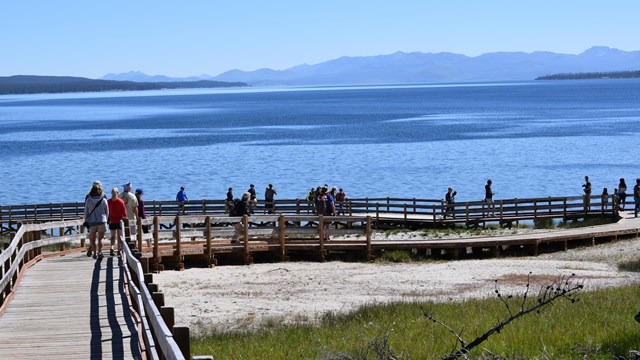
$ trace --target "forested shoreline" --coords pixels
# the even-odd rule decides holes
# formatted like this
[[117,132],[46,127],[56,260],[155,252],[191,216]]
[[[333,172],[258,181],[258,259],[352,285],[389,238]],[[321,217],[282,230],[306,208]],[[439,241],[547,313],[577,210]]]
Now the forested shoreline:
[[100,80],[78,77],[42,76],[19,75],[7,77],[0,77],[0,95],[18,94],[83,92],[122,91],[151,90],[189,88],[209,88],[232,87],[242,87],[249,85],[241,82],[226,82],[205,80],[188,82],[139,82],[107,80]]
[[636,78],[640,78],[640,69],[635,71],[606,72],[593,72],[571,73],[564,73],[542,76],[535,79],[536,80],[571,80],[594,79],[619,79]]

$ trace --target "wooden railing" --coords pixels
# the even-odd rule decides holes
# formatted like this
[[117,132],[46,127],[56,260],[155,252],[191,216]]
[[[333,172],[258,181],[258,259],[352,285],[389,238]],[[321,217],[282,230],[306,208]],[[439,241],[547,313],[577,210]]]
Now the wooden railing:
[[[144,264],[155,270],[161,270],[165,267],[160,263],[165,259],[171,259],[174,266],[179,269],[183,267],[183,256],[199,257],[209,266],[215,265],[214,253],[235,253],[242,254],[246,264],[253,262],[252,252],[269,252],[280,260],[286,260],[290,251],[306,251],[315,252],[322,261],[327,251],[331,249],[359,250],[364,254],[366,259],[372,259],[371,235],[372,231],[372,221],[370,216],[345,216],[281,215],[259,215],[238,217],[199,215],[156,216],[145,219],[138,219],[138,228],[149,226],[148,234],[138,230],[134,245],[139,251]],[[349,240],[345,235],[364,235]],[[329,241],[333,237],[339,237],[341,241],[333,240]]]
[[[590,206],[586,208],[584,196],[513,199],[495,200],[492,210],[489,203],[481,201],[461,202],[455,203],[452,210],[441,200],[408,198],[359,198],[335,203],[340,215],[372,215],[377,224],[383,221],[397,221],[400,217],[404,223],[411,222],[429,224],[444,222],[464,223],[470,225],[480,221],[506,223],[522,220],[535,220],[539,218],[558,218],[567,219],[579,217],[616,215],[617,211],[613,206],[613,196],[590,196]],[[83,217],[84,203],[14,205],[0,207],[0,233],[15,231],[15,226],[22,221],[45,221],[71,219]],[[254,210],[254,214],[268,214],[269,212],[288,215],[310,215],[314,214],[313,205],[299,199],[288,200],[284,199],[270,203],[258,202]],[[225,213],[225,200],[195,200],[185,204],[184,213],[190,215],[206,214],[221,215]],[[146,201],[145,206],[147,216],[174,216],[181,213],[179,205],[176,201]]]
[[[19,283],[20,279],[31,265],[47,256],[57,256],[66,252],[84,251],[85,235],[82,228],[83,220],[67,220],[29,224],[21,224],[11,239],[10,243],[6,243],[4,249],[0,255],[0,315],[4,313],[15,293],[16,287]],[[140,262],[133,256],[129,248],[125,246],[123,259],[126,265],[125,270],[128,288],[136,310],[142,320],[142,334],[149,358],[156,359],[185,359],[183,352],[189,353],[188,346],[188,329],[180,328],[181,334],[186,334],[186,348],[181,349],[177,344],[171,331],[167,326],[148,288],[140,280],[144,278]],[[43,246],[60,245],[60,250],[45,255],[41,252]],[[42,239],[42,234],[54,229],[58,235]],[[80,243],[78,248],[65,250],[64,245],[68,243]],[[64,235],[70,232],[76,232],[72,235]]]

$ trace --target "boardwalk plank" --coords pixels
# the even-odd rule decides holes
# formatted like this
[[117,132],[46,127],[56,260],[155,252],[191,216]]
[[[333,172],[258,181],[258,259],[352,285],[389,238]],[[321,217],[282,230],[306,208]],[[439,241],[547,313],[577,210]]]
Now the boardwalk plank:
[[128,301],[119,286],[120,270],[117,258],[107,258],[97,261],[80,253],[45,259],[36,264],[26,272],[12,302],[4,315],[0,317],[0,359],[31,359],[36,358],[59,359],[93,359],[110,358],[135,359],[140,358],[140,350],[138,344],[137,326],[129,311]]

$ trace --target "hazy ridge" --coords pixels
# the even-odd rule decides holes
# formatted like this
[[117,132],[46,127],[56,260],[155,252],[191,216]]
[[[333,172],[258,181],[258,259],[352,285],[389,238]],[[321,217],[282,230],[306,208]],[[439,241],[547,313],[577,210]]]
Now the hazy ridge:
[[236,69],[225,72],[217,76],[202,75],[186,78],[170,78],[162,76],[151,76],[138,72],[107,75],[101,79],[139,81],[161,81],[209,80],[243,82],[253,85],[327,85],[396,84],[494,81],[532,80],[542,76],[561,73],[632,71],[640,69],[640,51],[629,52],[603,46],[595,46],[577,55],[540,51],[531,53],[519,52],[501,52],[489,53],[473,57],[451,53],[398,52],[387,55],[355,57],[344,57],[312,65],[304,64],[282,70],[264,69],[245,71]]

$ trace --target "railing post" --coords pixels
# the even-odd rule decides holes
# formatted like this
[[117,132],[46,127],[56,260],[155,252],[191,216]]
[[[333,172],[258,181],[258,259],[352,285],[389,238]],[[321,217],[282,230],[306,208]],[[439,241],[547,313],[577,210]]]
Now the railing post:
[[280,251],[281,261],[285,261],[287,256],[286,253],[286,238],[285,236],[286,234],[285,230],[286,222],[285,218],[283,214],[280,214],[278,221],[279,231],[279,235]]
[[537,201],[534,201],[534,221],[538,220],[537,219]]
[[413,198],[413,212],[414,214],[417,212],[417,208],[416,204],[417,206],[416,198]]
[[174,255],[181,255],[181,221],[179,213],[175,218],[175,224],[176,228],[175,232],[176,244],[176,254]]
[[405,227],[407,224],[407,216],[408,218],[407,211],[407,204],[405,203],[403,207],[404,225]]
[[173,326],[173,336],[185,359],[191,359],[190,351],[189,338],[190,336],[188,327],[179,327]]
[[[59,230],[59,236],[63,236],[65,235],[64,231],[64,227],[60,227]],[[64,251],[65,249],[65,245],[66,244],[62,243],[60,245],[60,251]]]
[[563,200],[563,222],[566,222],[567,216],[567,200],[566,196]]
[[173,329],[173,328],[175,324],[175,312],[173,307],[166,307],[164,306],[159,308],[163,320],[169,329]]
[[388,197],[386,198],[387,208],[387,212],[390,212],[390,198]]
[[469,204],[467,201],[465,204],[466,223],[468,227],[469,221],[469,217],[470,213],[469,215],[470,210],[469,208]]
[[324,249],[325,229],[325,225],[324,227],[325,220],[323,215],[319,215],[318,218],[319,224],[318,228],[319,234],[319,249],[320,257],[321,261],[324,261]]
[[[372,236],[371,221],[371,216],[367,216],[366,228],[366,232],[367,252],[367,260],[370,261],[373,259],[372,253],[371,234]],[[406,206],[405,204],[405,208],[406,210]]]
[[159,265],[160,261],[159,254],[159,218],[156,214],[156,216],[154,216],[153,224],[154,228],[153,233],[154,242],[153,247],[153,256],[155,264],[155,268],[158,272],[159,270]]
[[249,233],[248,225],[249,225],[248,221],[248,217],[247,215],[243,215],[242,219],[242,223],[244,231],[243,238],[244,248],[245,264],[250,264],[251,262],[251,257],[249,251],[249,246],[248,239],[249,241],[248,231]]
[[142,249],[143,234],[142,227],[142,219],[139,215],[137,218],[137,248],[141,253]]
[[436,208],[435,203],[433,206],[432,204],[432,209],[433,221],[435,224],[436,220]]
[[380,205],[377,201],[376,203],[376,219],[379,223],[380,211],[379,209]]
[[211,222],[211,218],[212,217],[208,216],[205,218],[206,238],[206,253],[208,256],[208,261],[210,262],[211,260],[212,250],[211,246],[212,236]]
[[365,199],[365,212],[369,212],[369,201],[367,196]]

